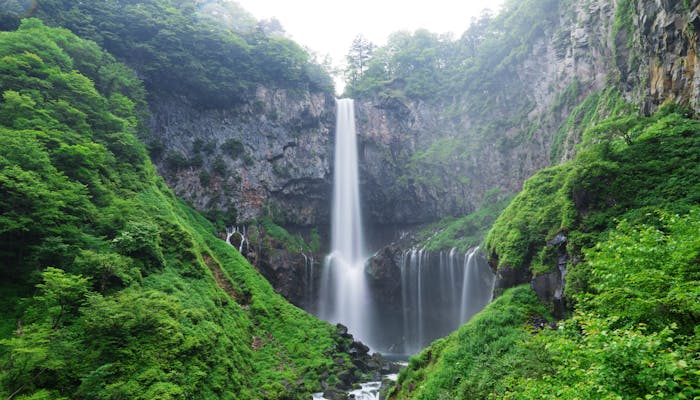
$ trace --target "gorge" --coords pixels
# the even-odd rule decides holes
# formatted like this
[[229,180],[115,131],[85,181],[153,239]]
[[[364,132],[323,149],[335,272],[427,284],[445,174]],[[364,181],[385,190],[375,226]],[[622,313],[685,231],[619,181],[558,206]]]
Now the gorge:
[[331,248],[323,266],[319,288],[315,291],[312,284],[313,269],[307,269],[307,260],[305,255],[303,283],[310,286],[303,291],[320,294],[318,300],[309,304],[318,304],[318,315],[325,320],[346,325],[361,340],[375,350],[407,356],[417,352],[434,340],[447,334],[466,322],[489,302],[492,296],[494,277],[477,246],[462,256],[453,248],[447,253],[439,252],[437,262],[431,260],[431,253],[415,249],[402,252],[397,266],[400,277],[395,282],[398,286],[395,294],[375,293],[369,284],[370,274],[366,270],[372,266],[374,257],[367,254],[360,199],[354,104],[352,99],[338,99],[337,110],[331,231]]
[[[699,0],[505,0],[501,9],[473,18],[459,37],[419,30],[393,33],[380,47],[361,40],[348,53],[344,93],[335,93],[327,62],[292,39],[275,20],[259,21],[230,0],[93,0],[0,1],[0,396],[17,400],[68,399],[342,399],[365,392],[383,399],[697,398],[700,363],[700,123]],[[397,370],[380,355],[407,361],[394,382],[377,383]]]

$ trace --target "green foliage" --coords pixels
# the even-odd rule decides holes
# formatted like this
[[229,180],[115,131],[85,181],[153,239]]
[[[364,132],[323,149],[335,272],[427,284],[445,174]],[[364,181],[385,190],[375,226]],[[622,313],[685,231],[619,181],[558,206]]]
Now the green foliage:
[[593,282],[591,290],[577,295],[579,312],[572,318],[561,323],[559,331],[548,331],[534,337],[533,341],[544,347],[557,368],[534,377],[514,379],[516,383],[506,398],[513,399],[535,399],[555,396],[564,399],[587,398],[655,399],[678,398],[694,398],[700,394],[697,377],[700,372],[700,361],[697,356],[700,345],[700,333],[697,329],[700,313],[698,307],[700,268],[699,208],[695,207],[685,217],[660,213],[657,223],[661,228],[643,224],[635,226],[624,220],[592,249],[586,251],[586,259]]
[[[199,4],[174,0],[152,0],[136,2],[127,0],[102,0],[79,4],[69,0],[42,0],[30,10],[30,15],[40,18],[48,23],[70,29],[79,36],[96,42],[142,74],[149,90],[188,96],[202,106],[224,106],[245,100],[261,84],[290,89],[332,91],[332,80],[299,45],[279,34],[266,34],[263,22],[256,28],[248,15],[242,19],[248,22],[227,24],[224,16],[229,15],[234,22],[243,11],[233,6],[220,4],[215,15],[210,8],[215,6],[209,2]],[[70,54],[81,60],[86,60],[81,54]],[[101,64],[88,61],[97,68]],[[108,98],[112,92],[104,91]]]
[[[573,108],[566,121],[559,129],[554,137],[550,153],[550,161],[553,166],[564,160],[564,152],[573,153],[574,146],[584,147],[606,140],[612,139],[615,135],[621,136],[627,131],[611,131],[598,125],[605,120],[607,124],[615,119],[633,121],[638,119],[634,110],[634,106],[623,99],[618,89],[612,86],[600,92],[594,92],[588,95],[580,104]],[[567,89],[564,93],[565,97],[571,90],[575,92],[576,84],[573,89]]]
[[619,399],[695,399],[700,393],[696,377],[700,372],[700,363],[697,358],[700,342],[696,337],[687,343],[677,343],[679,339],[685,341],[682,336],[678,337],[673,326],[657,332],[651,332],[643,325],[630,328],[613,328],[617,319],[605,319],[589,314],[580,314],[562,324],[559,331],[549,331],[536,336],[533,340],[547,352],[556,368],[541,376],[524,378],[514,378],[515,384],[503,399],[538,399],[547,398],[570,399],[592,398]]
[[598,232],[614,227],[615,217],[643,221],[652,209],[664,209],[674,212],[686,212],[690,205],[697,204],[700,187],[700,171],[697,167],[700,125],[697,121],[687,118],[685,110],[670,105],[651,117],[625,117],[617,115],[603,121],[584,133],[588,148],[584,150],[571,162],[539,172],[525,183],[523,190],[495,223],[486,240],[488,250],[492,257],[497,257],[499,266],[507,265],[517,268],[529,268],[532,259],[557,232],[564,231],[574,238],[568,245],[571,254],[579,255],[581,248],[591,246]]
[[470,248],[481,245],[497,217],[507,206],[513,198],[513,196],[508,196],[498,201],[488,195],[486,200],[479,209],[472,213],[460,218],[451,218],[445,219],[423,230],[418,236],[423,238],[420,246],[429,251],[436,251],[447,250],[455,248],[462,252],[466,252]]
[[282,248],[294,253],[309,253],[317,250],[320,245],[320,239],[317,233],[311,235],[311,239],[309,244],[300,234],[292,234],[280,226],[275,223],[269,218],[263,218],[258,221],[257,229],[254,226],[249,236],[252,238],[256,236],[256,230],[260,229],[264,237],[262,246],[268,248]]
[[525,268],[539,247],[560,231],[570,229],[575,221],[576,215],[573,202],[568,195],[571,189],[567,186],[571,165],[563,165],[542,170],[525,182],[522,192],[516,196],[507,208],[501,214],[488,234],[486,240],[487,251],[491,257],[497,257],[499,267],[506,265],[518,268]]
[[[176,199],[157,175],[136,135],[142,129],[136,109],[142,100],[135,75],[92,44],[64,30],[47,28],[37,20],[26,20],[17,31],[0,33],[0,85],[4,94],[0,103],[0,338],[0,397],[19,399],[71,399],[308,398],[343,368],[333,361],[346,356],[338,351],[334,328],[284,301],[236,250],[214,235],[214,227],[198,214]],[[133,30],[145,30],[148,26],[133,26]],[[99,76],[115,78],[109,84]]]
[[[387,44],[373,51],[365,67],[350,75],[346,83],[346,94],[354,97],[372,95],[395,97],[405,96],[430,101],[461,96],[468,98],[472,111],[479,112],[504,106],[500,102],[507,99],[511,111],[522,106],[521,100],[514,95],[521,86],[515,73],[516,62],[526,56],[532,44],[557,22],[558,3],[551,0],[506,1],[500,14],[494,17],[486,11],[478,20],[474,19],[469,29],[457,41],[448,36],[436,35],[424,30],[419,30],[412,33],[398,32],[391,35]],[[354,47],[349,58],[356,59]]]
[[402,371],[389,399],[428,399],[451,398],[485,399],[492,393],[504,394],[505,388],[503,378],[514,370],[527,375],[543,367],[547,360],[540,353],[540,349],[522,345],[531,336],[529,323],[534,320],[540,320],[548,315],[529,287],[518,287],[507,291],[454,333],[446,338],[436,341],[418,355],[410,358],[408,367]]
[[595,247],[585,252],[587,262],[591,271],[591,293],[578,293],[579,300],[602,315],[617,317],[617,325],[642,323],[656,331],[675,324],[682,333],[693,334],[692,329],[700,323],[700,237],[700,215],[696,207],[686,216],[681,217],[662,212],[659,218],[660,227],[649,225],[632,226],[626,221],[621,222],[606,240],[599,242]]

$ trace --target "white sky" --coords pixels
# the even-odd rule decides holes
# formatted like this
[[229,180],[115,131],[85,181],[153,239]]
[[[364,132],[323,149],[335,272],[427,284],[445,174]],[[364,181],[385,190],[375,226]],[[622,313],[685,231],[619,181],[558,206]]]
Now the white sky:
[[485,7],[497,12],[503,0],[432,0],[428,1],[406,0],[352,0],[348,1],[326,0],[235,0],[245,9],[252,13],[258,19],[277,18],[292,39],[316,52],[322,57],[327,54],[331,55],[335,64],[342,63],[355,35],[362,34],[376,45],[384,45],[390,33],[401,30],[413,31],[420,28],[424,28],[436,33],[453,32],[456,38],[468,27],[472,16],[478,17]]

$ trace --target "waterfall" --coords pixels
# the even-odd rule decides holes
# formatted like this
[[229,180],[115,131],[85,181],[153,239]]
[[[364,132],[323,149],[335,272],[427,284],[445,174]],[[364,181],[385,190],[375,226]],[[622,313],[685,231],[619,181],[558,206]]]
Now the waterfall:
[[319,315],[330,322],[340,322],[347,326],[356,337],[368,343],[372,318],[364,267],[367,256],[365,250],[361,218],[358,173],[358,161],[354,115],[354,102],[350,99],[337,99],[337,110],[334,173],[331,230],[331,252],[326,258],[322,276]]
[[475,314],[485,307],[491,301],[495,277],[492,273],[488,265],[483,259],[477,246],[465,255],[463,284],[462,285],[462,295],[460,309],[460,323],[466,322]]
[[407,354],[417,353],[435,339],[445,336],[458,328],[460,324],[467,321],[490,302],[493,288],[494,276],[484,258],[476,247],[465,254],[461,254],[454,248],[447,252],[431,253],[421,249],[413,248],[402,253],[400,260],[401,308],[403,332],[401,337],[403,352]]
[[314,260],[313,256],[307,256],[305,253],[301,252],[304,259],[304,277],[303,281],[305,290],[304,291],[304,303],[307,310],[311,310],[313,308],[314,298]]
[[239,253],[243,254],[243,246],[245,242],[246,248],[246,252],[250,251],[249,250],[248,243],[246,236],[246,228],[245,226],[240,229],[236,226],[232,227],[226,227],[226,243],[234,247],[235,247],[231,242],[231,238],[237,233],[241,239],[238,249]]
[[400,258],[400,294],[397,290],[395,302],[384,304],[372,304],[364,267],[367,259],[362,227],[358,173],[358,163],[353,100],[341,99],[337,103],[334,174],[331,223],[331,249],[322,266],[318,291],[314,291],[313,260],[309,261],[305,254],[305,276],[307,307],[312,307],[314,296],[318,296],[317,312],[320,317],[334,323],[343,323],[355,337],[379,351],[401,351],[405,354],[416,353],[434,340],[447,335],[485,306],[491,299],[494,277],[477,247],[464,254],[453,248],[449,252],[431,253],[423,249],[414,248],[403,252]]

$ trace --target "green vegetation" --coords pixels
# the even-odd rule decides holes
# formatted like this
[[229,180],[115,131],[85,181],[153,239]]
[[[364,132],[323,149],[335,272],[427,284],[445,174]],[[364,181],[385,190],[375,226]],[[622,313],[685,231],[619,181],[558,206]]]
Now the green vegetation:
[[594,280],[589,292],[577,294],[578,308],[575,316],[560,323],[558,331],[547,330],[532,338],[533,345],[545,350],[550,365],[533,376],[515,377],[506,399],[537,399],[555,397],[563,399],[587,398],[656,399],[693,399],[700,395],[700,386],[697,378],[700,373],[700,332],[697,327],[700,320],[700,270],[698,262],[700,255],[700,208],[696,207],[683,217],[662,212],[655,221],[660,227],[645,225],[634,226],[624,221],[593,249],[586,252],[586,266]]
[[[584,132],[611,116],[623,116],[631,120],[636,118],[633,104],[624,101],[616,87],[612,86],[600,92],[594,92],[588,95],[580,104],[573,108],[566,121],[559,129],[553,139],[550,154],[551,165],[555,165],[564,160],[564,152],[568,150],[572,155],[575,146],[584,147],[591,144],[589,140],[582,144]],[[564,97],[576,92],[575,85],[563,93],[562,101],[567,102]],[[555,108],[561,107],[556,103]]]
[[499,214],[506,208],[513,198],[513,196],[508,196],[498,201],[493,198],[498,193],[493,193],[493,196],[486,195],[486,200],[477,211],[460,218],[448,218],[443,220],[428,227],[418,234],[419,240],[421,240],[419,247],[423,247],[428,251],[435,251],[448,250],[452,248],[456,248],[461,252],[465,252],[470,248],[482,245],[485,238]]
[[507,291],[454,333],[447,337],[436,341],[418,355],[410,358],[408,367],[401,372],[397,384],[390,393],[389,399],[397,399],[428,400],[446,398],[467,399],[487,399],[491,393],[499,395],[504,393],[507,387],[506,377],[516,370],[520,373],[529,373],[542,367],[537,348],[525,346],[532,333],[534,323],[540,323],[548,318],[547,312],[535,295],[528,287],[517,287]]
[[559,232],[567,233],[571,239],[568,244],[569,254],[579,256],[581,248],[593,246],[599,233],[615,226],[616,220],[627,219],[632,223],[643,222],[656,210],[665,210],[676,213],[684,213],[700,200],[700,171],[698,167],[700,139],[700,122],[687,118],[686,111],[670,104],[651,117],[615,116],[603,121],[584,133],[582,142],[589,147],[580,152],[572,162],[541,171],[526,182],[522,191],[496,222],[486,241],[488,253],[497,258],[499,267],[506,265],[520,269],[530,267],[534,255],[544,247],[546,242]]
[[[315,230],[312,232],[308,241],[298,234],[292,234],[271,220],[268,216],[254,222],[250,229],[249,237],[254,245],[262,246],[265,249],[280,248],[296,254],[303,253],[310,254],[320,251],[320,238]],[[262,243],[256,243],[254,239],[260,236]],[[262,235],[257,235],[259,230]]]
[[347,371],[348,355],[340,353],[335,328],[290,305],[233,249],[213,234],[213,226],[175,197],[157,175],[135,133],[142,129],[136,109],[143,103],[143,91],[135,74],[92,43],[81,39],[66,30],[46,27],[36,19],[25,20],[18,31],[0,33],[0,253],[0,395],[8,399],[62,399],[309,398],[324,380],[333,381],[340,370]]
[[406,97],[433,101],[458,95],[468,97],[471,111],[481,112],[490,107],[502,108],[500,102],[507,99],[512,109],[518,109],[522,104],[515,95],[521,86],[515,73],[516,61],[521,60],[526,56],[535,40],[557,24],[558,3],[550,0],[529,0],[525,1],[506,1],[501,12],[494,18],[490,12],[486,12],[477,20],[473,20],[469,29],[458,40],[421,30],[412,33],[398,32],[391,35],[386,45],[375,49],[368,43],[364,44],[365,51],[358,51],[354,45],[348,57],[352,72],[348,77],[346,91],[351,97],[366,96]]
[[[68,28],[81,37],[94,41],[141,74],[149,91],[185,95],[201,107],[227,105],[245,100],[259,84],[295,90],[315,90],[332,91],[332,80],[319,64],[301,47],[277,32],[268,33],[264,21],[256,27],[247,13],[236,6],[219,9],[216,17],[207,11],[213,4],[172,0],[150,0],[144,1],[122,0],[101,0],[86,2],[77,2],[69,0],[38,0],[28,15],[40,18],[48,24]],[[0,21],[18,19],[9,6],[0,14]],[[225,24],[227,18],[241,23]]]
[[[392,392],[392,399],[450,398],[565,399],[598,398],[635,399],[698,398],[700,391],[697,378],[700,374],[700,307],[700,163],[700,123],[680,107],[669,104],[648,118],[615,113],[584,131],[582,149],[573,161],[539,172],[525,183],[524,188],[497,220],[486,241],[489,254],[499,267],[529,268],[532,273],[544,273],[556,263],[548,257],[546,242],[560,232],[566,233],[570,261],[565,293],[573,306],[572,316],[560,322],[555,330],[542,311],[528,314],[528,304],[516,304],[511,310],[503,307],[513,302],[513,292],[506,293],[447,339],[437,341],[409,363]],[[534,296],[527,287],[518,291]]]

